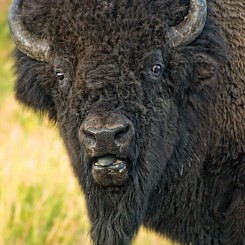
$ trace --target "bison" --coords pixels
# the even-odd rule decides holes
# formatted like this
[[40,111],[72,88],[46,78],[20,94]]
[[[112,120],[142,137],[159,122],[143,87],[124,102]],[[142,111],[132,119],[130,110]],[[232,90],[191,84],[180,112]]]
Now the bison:
[[65,0],[35,0],[29,1],[13,0],[10,8],[9,19],[10,32],[16,45],[15,60],[16,74],[15,92],[18,100],[36,111],[46,115],[56,124],[66,147],[75,174],[84,193],[91,223],[91,238],[95,245],[129,245],[141,226],[167,236],[181,244],[204,245],[245,245],[245,14],[245,3],[240,0]]

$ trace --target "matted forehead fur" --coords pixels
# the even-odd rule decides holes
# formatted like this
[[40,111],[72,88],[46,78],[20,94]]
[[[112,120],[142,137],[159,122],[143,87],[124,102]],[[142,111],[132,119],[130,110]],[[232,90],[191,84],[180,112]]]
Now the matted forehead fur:
[[[22,19],[29,30],[48,39],[50,43],[57,52],[65,52],[70,55],[75,51],[80,51],[90,45],[102,47],[104,43],[107,48],[111,47],[115,49],[115,45],[129,49],[130,45],[136,44],[142,48],[148,48],[153,45],[162,45],[166,42],[165,35],[168,27],[181,21],[186,14],[187,10],[188,1],[184,0],[170,1],[172,0],[157,0],[153,1],[145,0],[120,0],[122,1],[112,0],[105,1],[99,0],[86,0],[82,1],[76,0],[67,0],[61,1],[51,0],[47,1],[43,0],[37,1],[24,1],[22,13]],[[138,47],[131,47],[134,50]],[[187,3],[183,6],[183,2]]]
[[[83,56],[83,50],[87,47],[93,45],[94,49],[98,48],[103,50],[113,48],[114,50],[119,49],[122,51],[139,50],[143,51],[153,47],[165,47],[167,43],[166,34],[170,26],[174,26],[181,22],[188,13],[189,0],[119,0],[109,0],[105,1],[101,0],[65,0],[61,1],[53,0],[34,0],[32,1],[24,1],[21,16],[24,23],[28,30],[47,39],[55,52],[59,54],[71,56],[75,54]],[[217,50],[223,51],[219,34],[214,30],[218,30],[214,22],[208,20],[206,26],[197,44],[199,51],[204,52],[210,49],[216,58],[223,52],[218,53]],[[198,52],[193,49],[193,54]]]

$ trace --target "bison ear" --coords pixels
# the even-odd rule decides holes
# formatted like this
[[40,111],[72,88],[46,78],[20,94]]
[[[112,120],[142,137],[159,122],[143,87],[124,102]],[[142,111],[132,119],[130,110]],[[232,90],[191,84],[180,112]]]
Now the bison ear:
[[195,69],[196,75],[198,79],[198,82],[200,85],[204,83],[208,83],[208,81],[212,80],[212,77],[216,74],[218,65],[216,61],[214,59],[207,55],[203,54],[198,54],[195,58]]
[[17,78],[15,84],[15,95],[18,100],[22,103],[38,112],[48,115],[50,119],[55,120],[56,116],[55,108],[53,99],[50,91],[51,89],[49,85],[53,83],[49,81],[53,78],[52,73],[52,68],[48,64],[37,61],[30,58],[21,52],[17,50],[15,54],[16,61],[15,65]]

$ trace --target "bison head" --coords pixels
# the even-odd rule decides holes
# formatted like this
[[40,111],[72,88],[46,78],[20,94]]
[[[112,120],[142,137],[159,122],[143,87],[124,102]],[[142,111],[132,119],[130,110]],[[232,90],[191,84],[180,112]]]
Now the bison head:
[[[214,80],[220,48],[218,35],[209,35],[211,29],[215,29],[214,24],[210,24],[203,30],[207,14],[206,1],[200,0],[182,1],[163,0],[147,1],[140,0],[126,1],[83,1],[69,0],[59,3],[53,0],[29,1],[14,0],[10,10],[9,20],[11,33],[19,51],[16,54],[16,65],[18,77],[15,88],[17,98],[30,107],[48,114],[51,120],[56,122],[68,152],[76,175],[85,193],[90,216],[92,221],[92,236],[95,244],[127,244],[143,222],[147,223],[146,209],[154,209],[153,195],[158,187],[174,181],[182,176],[184,169],[197,162],[202,162],[205,157],[211,134],[209,130],[213,122],[211,108],[215,100],[214,92],[215,84]],[[195,172],[202,166],[195,166]]]

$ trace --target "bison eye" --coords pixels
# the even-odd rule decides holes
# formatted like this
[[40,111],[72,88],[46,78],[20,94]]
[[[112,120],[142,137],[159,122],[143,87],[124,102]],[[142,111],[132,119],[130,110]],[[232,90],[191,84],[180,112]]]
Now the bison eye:
[[161,75],[162,73],[162,66],[159,64],[155,64],[151,69],[152,72],[157,75]]
[[56,72],[56,76],[59,80],[60,81],[64,80],[65,76],[62,72]]
[[65,76],[65,74],[61,71],[56,71],[56,73],[55,73],[58,80],[60,90],[64,93],[63,94],[67,95],[70,89],[71,85],[71,79],[70,81],[69,77]]

